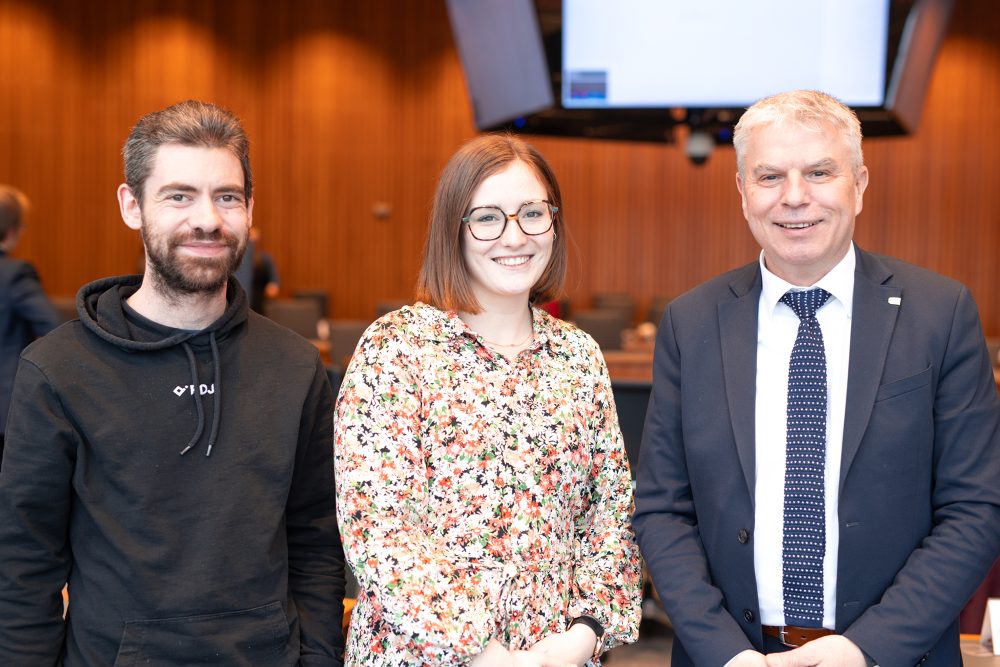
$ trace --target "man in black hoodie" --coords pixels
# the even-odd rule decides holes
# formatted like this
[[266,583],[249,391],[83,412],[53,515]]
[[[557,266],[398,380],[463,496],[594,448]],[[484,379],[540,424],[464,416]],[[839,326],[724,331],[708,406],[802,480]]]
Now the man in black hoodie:
[[[82,287],[77,299],[78,319],[27,348],[20,362],[8,424],[6,453],[0,473],[0,665],[88,666],[123,665],[329,666],[342,664],[344,561],[336,520],[332,456],[332,394],[316,349],[294,334],[249,311],[246,296],[232,276],[246,245],[253,204],[247,139],[236,117],[212,105],[191,100],[141,118],[124,146],[125,182],[117,192],[125,224],[141,232],[146,254],[145,275],[103,279]],[[68,583],[69,604],[64,621],[60,590]]]

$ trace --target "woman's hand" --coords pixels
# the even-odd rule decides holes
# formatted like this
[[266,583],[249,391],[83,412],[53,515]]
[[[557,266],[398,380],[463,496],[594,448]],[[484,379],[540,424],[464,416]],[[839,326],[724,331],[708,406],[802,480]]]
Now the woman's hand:
[[478,655],[470,661],[470,667],[576,667],[576,665],[557,655],[535,650],[538,644],[529,651],[509,651],[499,642],[495,638],[490,640],[483,652]]
[[598,639],[596,633],[588,626],[582,623],[577,623],[563,632],[549,635],[531,647],[530,652],[543,654],[559,660],[564,664],[568,663],[578,667],[589,661],[593,655]]
[[510,652],[499,642],[495,638],[491,638],[484,650],[470,661],[470,667],[511,667],[512,663],[512,657]]
[[578,665],[567,661],[559,656],[551,655],[546,653],[534,651],[534,647],[528,651],[515,651],[511,653],[513,667],[579,667]]

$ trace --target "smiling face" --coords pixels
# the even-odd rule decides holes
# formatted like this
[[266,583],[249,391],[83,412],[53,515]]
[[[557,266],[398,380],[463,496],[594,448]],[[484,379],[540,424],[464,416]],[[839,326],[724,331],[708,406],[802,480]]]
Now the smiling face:
[[[472,290],[477,300],[487,310],[502,300],[519,299],[527,303],[532,288],[542,275],[552,254],[554,227],[543,234],[530,236],[524,234],[514,220],[510,220],[500,238],[490,241],[481,241],[474,238],[466,224],[462,225],[463,258],[468,269]],[[543,184],[532,169],[522,161],[515,161],[501,171],[485,179],[474,192],[468,210],[483,206],[495,206],[512,215],[526,202],[548,199],[548,194]]]
[[850,152],[840,133],[829,123],[821,123],[818,128],[809,128],[793,122],[764,125],[754,129],[746,144],[744,177],[737,176],[737,186],[741,196],[743,211],[751,231],[763,250],[765,264],[772,273],[794,285],[810,286],[824,276],[846,255],[852,240],[856,217],[862,209],[863,194],[868,182],[867,167],[852,169]]
[[151,173],[143,185],[143,201],[141,205],[126,185],[120,187],[119,196],[123,217],[131,228],[140,229],[146,250],[147,264],[146,275],[157,288],[179,294],[210,293],[224,290],[228,280],[239,264],[245,249],[252,213],[252,199],[247,201],[244,192],[244,175],[239,159],[228,149],[164,144],[157,149]]

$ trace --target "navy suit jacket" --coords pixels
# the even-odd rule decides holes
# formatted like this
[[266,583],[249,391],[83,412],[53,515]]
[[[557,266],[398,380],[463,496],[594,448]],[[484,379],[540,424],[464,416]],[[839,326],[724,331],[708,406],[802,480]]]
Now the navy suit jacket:
[[36,338],[54,329],[61,321],[59,315],[41,288],[35,269],[28,262],[8,257],[0,251],[0,434],[5,427],[13,384],[21,351]]
[[[1000,406],[975,302],[962,284],[898,260],[858,251],[857,256],[838,515],[840,535],[836,595],[836,630],[847,636],[884,667],[960,664],[958,614],[1000,551]],[[754,566],[755,410],[757,318],[762,281],[756,262],[701,285],[670,303],[659,329],[654,360],[654,381],[637,469],[635,526],[643,556],[676,631],[672,665],[720,666],[744,649],[763,649]]]

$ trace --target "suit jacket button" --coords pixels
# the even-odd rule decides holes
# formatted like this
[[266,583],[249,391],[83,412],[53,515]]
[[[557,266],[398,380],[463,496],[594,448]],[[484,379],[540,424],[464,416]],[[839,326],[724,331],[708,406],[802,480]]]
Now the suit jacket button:
[[750,535],[746,528],[740,528],[737,537],[740,544],[746,544],[749,540]]
[[750,610],[746,608],[743,612],[743,616],[746,622],[750,623],[754,622],[755,614]]

